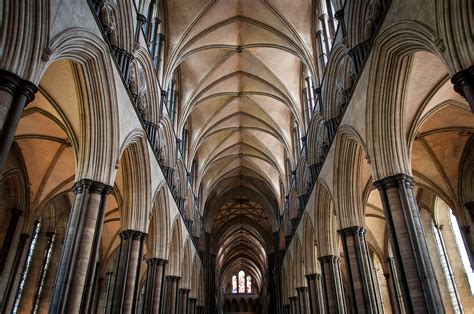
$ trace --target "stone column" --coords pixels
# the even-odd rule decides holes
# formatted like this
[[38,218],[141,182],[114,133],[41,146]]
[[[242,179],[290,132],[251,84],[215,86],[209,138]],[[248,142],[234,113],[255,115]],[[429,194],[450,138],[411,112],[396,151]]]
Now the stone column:
[[21,209],[11,208],[11,215],[9,223],[7,230],[2,247],[0,257],[0,275],[2,275],[11,248],[19,221],[23,213]]
[[406,312],[411,313],[415,311],[420,312],[441,313],[445,312],[428,249],[417,204],[413,192],[413,178],[404,174],[400,174],[380,180],[374,183],[379,190],[385,214],[386,221],[394,256],[400,288],[402,293]]
[[197,313],[198,314],[204,314],[204,307],[203,305],[199,305],[196,307]]
[[129,53],[125,50],[116,46],[112,46],[113,52],[123,78],[126,84],[128,84],[128,81],[130,77],[130,65],[132,60],[134,59],[133,55]]
[[305,276],[308,284],[309,302],[310,314],[320,314],[324,313],[323,302],[323,298],[321,288],[321,274],[310,274]]
[[290,302],[291,312],[293,314],[300,314],[298,306],[298,301],[296,296],[294,296],[289,298]]
[[368,53],[370,40],[368,40],[358,44],[348,51],[349,56],[351,56],[356,74],[359,75],[362,70],[362,67],[364,63],[366,57]]
[[398,281],[396,275],[395,266],[395,262],[393,257],[387,257],[387,263],[389,272],[384,274],[384,276],[386,279],[391,301],[392,311],[395,314],[399,313],[403,313],[403,301],[398,285]]
[[22,79],[15,74],[5,70],[0,70],[0,169],[2,169],[9,151],[11,147],[16,131],[21,115],[26,105],[33,100],[37,89],[36,85],[28,81]]
[[474,113],[474,65],[472,65],[467,69],[460,71],[452,76],[451,81],[454,85],[454,89],[465,98],[468,103],[470,107],[472,112]]
[[369,255],[369,251],[366,236],[367,230],[363,227],[355,226],[353,227],[345,228],[338,231],[341,238],[344,252],[345,264],[347,269],[350,298],[352,312],[357,313],[377,313],[382,312],[382,307],[376,296],[375,281],[371,259]]
[[177,307],[178,299],[177,301],[178,292],[178,288],[179,280],[182,278],[178,276],[166,276],[166,297],[165,304],[166,302],[166,307],[162,313],[171,314],[177,314]]
[[188,314],[196,314],[197,298],[190,297],[189,300],[189,307]]
[[323,289],[324,291],[323,297],[324,297],[324,307],[326,313],[346,313],[344,295],[343,291],[342,280],[340,270],[340,256],[329,255],[327,256],[323,256],[318,258],[321,264]]
[[21,278],[22,267],[24,264],[27,257],[29,247],[28,242],[30,235],[21,233],[19,237],[19,241],[16,250],[11,267],[2,277],[2,288],[5,288],[1,292],[2,299],[0,303],[0,312],[3,313],[10,312],[14,302],[16,289],[18,285]]
[[298,287],[297,289],[299,306],[300,312],[302,314],[310,314],[309,303],[308,291],[308,287]]
[[338,117],[334,117],[334,118],[329,119],[323,123],[326,127],[328,136],[329,146],[333,140],[336,133],[337,128],[339,124],[339,119]]
[[116,269],[116,273],[114,291],[113,295],[111,313],[134,313],[137,306],[140,268],[143,250],[143,242],[147,235],[142,232],[134,230],[125,230],[120,233],[121,242],[120,244]]
[[147,277],[145,291],[145,300],[144,313],[160,313],[162,306],[164,278],[167,260],[156,258],[152,258],[147,260]]
[[66,312],[75,313],[79,312],[84,309],[87,304],[83,302],[89,294],[89,290],[92,286],[88,279],[95,278],[96,264],[102,230],[105,206],[108,194],[114,189],[112,187],[99,182],[87,179],[83,179],[75,184],[73,190],[75,197],[69,218],[68,225],[63,243],[59,267],[57,272],[53,295],[49,311],[51,313],[62,313]]
[[180,288],[178,291],[178,296],[179,294],[178,301],[178,313],[183,314],[187,314],[188,312],[188,301],[190,289],[184,288]]

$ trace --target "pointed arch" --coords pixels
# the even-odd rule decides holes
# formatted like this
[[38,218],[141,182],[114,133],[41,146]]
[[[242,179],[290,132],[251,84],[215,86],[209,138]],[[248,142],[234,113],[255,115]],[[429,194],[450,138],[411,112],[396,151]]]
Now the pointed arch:
[[169,263],[168,274],[174,276],[181,276],[181,267],[182,245],[182,235],[181,218],[178,216],[176,216],[173,223],[172,232],[170,241],[169,246],[169,250],[168,254],[169,258]]
[[129,229],[141,231],[146,231],[148,223],[149,212],[151,208],[151,193],[150,189],[151,185],[150,166],[146,136],[143,130],[135,129],[129,133],[122,144],[120,165],[123,180],[122,184],[123,206],[121,206],[122,228],[125,230]]
[[338,255],[338,241],[336,219],[333,200],[325,181],[321,179],[318,179],[315,189],[315,211],[314,216],[317,223],[316,230],[318,247],[319,251],[318,256]]
[[166,183],[162,182],[158,187],[154,196],[153,201],[150,221],[149,224],[147,242],[148,240],[148,253],[151,258],[156,258],[167,259],[168,255],[167,247],[169,242],[169,232],[170,220],[169,216],[170,208],[169,200]]
[[334,180],[335,206],[340,228],[345,228],[355,226],[364,226],[364,209],[362,205],[363,189],[363,183],[361,179],[362,175],[362,166],[365,153],[364,144],[361,138],[355,130],[348,126],[341,126],[336,136],[336,143],[334,169]]

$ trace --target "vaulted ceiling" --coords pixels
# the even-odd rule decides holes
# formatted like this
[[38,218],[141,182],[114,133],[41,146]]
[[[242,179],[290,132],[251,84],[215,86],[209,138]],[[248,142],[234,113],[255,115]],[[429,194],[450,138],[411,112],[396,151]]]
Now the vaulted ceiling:
[[[273,0],[269,1],[239,0],[205,1],[169,0],[166,4],[167,19],[164,26],[168,37],[166,56],[165,81],[176,78],[180,109],[178,121],[178,135],[185,127],[189,132],[190,146],[187,163],[188,167],[195,161],[197,165],[196,185],[201,192],[201,204],[204,212],[206,231],[216,234],[215,242],[221,274],[240,268],[254,274],[256,280],[263,278],[265,262],[261,262],[259,252],[272,252],[272,241],[268,241],[268,237],[276,228],[279,216],[283,209],[284,196],[287,192],[288,160],[294,169],[295,159],[292,137],[294,125],[304,126],[302,93],[304,86],[304,78],[315,72],[314,44],[315,4],[311,1]],[[229,244],[235,250],[229,252]]]

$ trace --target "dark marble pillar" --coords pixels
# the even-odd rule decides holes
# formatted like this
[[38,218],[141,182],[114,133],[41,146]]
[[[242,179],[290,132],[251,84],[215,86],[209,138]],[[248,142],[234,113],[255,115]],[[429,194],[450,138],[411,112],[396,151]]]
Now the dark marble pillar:
[[323,301],[323,297],[321,289],[321,274],[310,274],[305,276],[308,284],[309,302],[310,314],[320,314],[324,313]]
[[139,286],[140,267],[143,253],[143,243],[146,236],[143,232],[134,230],[125,230],[120,233],[121,240],[116,267],[116,272],[112,304],[111,313],[134,313],[137,307]]
[[340,257],[332,255],[325,256],[319,257],[322,273],[322,284],[324,292],[323,294],[325,313],[346,313],[344,295],[343,290],[342,279],[340,269]]
[[119,69],[126,84],[128,84],[128,81],[130,77],[130,64],[133,59],[134,59],[133,55],[132,55],[125,50],[115,46],[112,46],[115,58],[119,67]]
[[99,182],[87,179],[83,179],[75,184],[73,189],[75,197],[69,218],[68,225],[63,243],[60,262],[56,277],[52,300],[49,311],[50,313],[79,312],[85,309],[86,304],[83,301],[89,293],[88,289],[92,287],[90,279],[95,277],[96,265],[102,230],[105,206],[108,194],[114,189],[112,187]]
[[326,121],[324,123],[326,127],[328,136],[329,145],[333,140],[336,133],[337,128],[339,123],[339,119],[338,117],[334,117],[334,118],[329,119]]
[[395,262],[393,257],[388,257],[386,262],[387,262],[388,273],[384,273],[384,276],[386,279],[389,292],[392,310],[393,314],[403,313],[403,300],[398,284],[395,267]]
[[474,114],[474,65],[471,65],[470,67],[464,70],[460,71],[452,76],[451,81],[453,83],[455,91],[462,95],[466,99],[471,109]]
[[300,314],[299,309],[298,302],[298,298],[295,296],[289,298],[290,302],[291,312],[293,314]]
[[309,302],[308,287],[299,287],[295,290],[297,290],[298,300],[300,312],[302,314],[310,314]]
[[6,313],[10,312],[14,302],[16,288],[19,283],[21,276],[22,267],[27,256],[29,245],[28,247],[29,234],[20,234],[19,240],[12,265],[8,272],[5,272],[2,277],[4,276],[6,280],[6,283],[4,291],[0,291],[2,299],[0,303],[0,313]]
[[441,313],[445,312],[428,249],[416,200],[413,193],[413,179],[406,175],[400,174],[380,180],[374,183],[379,190],[385,214],[386,221],[394,256],[400,288],[402,292],[406,313],[420,312]]
[[190,297],[189,300],[189,307],[188,314],[194,314],[198,313],[196,312],[197,308],[196,310],[197,304],[197,298]]
[[145,300],[144,313],[148,314],[161,312],[163,296],[163,290],[164,282],[167,260],[156,258],[152,258],[147,260],[147,277],[145,291]]
[[364,62],[369,50],[369,40],[367,40],[357,45],[351,49],[349,50],[348,54],[351,56],[356,74],[358,75],[362,69]]
[[342,245],[344,252],[345,264],[347,269],[350,300],[350,307],[353,313],[378,313],[382,312],[382,307],[376,295],[376,284],[371,259],[369,255],[369,250],[366,238],[367,230],[363,227],[356,226],[345,228],[338,231],[342,241]]
[[344,9],[340,9],[339,11],[335,12],[335,18],[337,19],[339,26],[341,29],[343,38],[345,39],[347,36],[347,31],[344,16]]
[[33,100],[37,89],[36,85],[28,81],[22,79],[15,74],[5,70],[0,70],[0,169],[2,169],[9,151],[11,147],[16,131],[21,115],[26,105]]
[[19,221],[23,212],[21,209],[11,208],[11,215],[9,223],[7,230],[2,247],[0,257],[0,275],[2,275],[9,254]]
[[188,301],[190,289],[184,288],[180,288],[178,291],[178,296],[179,294],[178,301],[178,313],[183,314],[187,314],[188,312]]
[[181,277],[175,276],[166,276],[166,299],[165,304],[166,302],[166,307],[164,311],[161,313],[166,314],[177,314],[178,300],[177,301],[178,293],[178,287]]
[[204,314],[205,310],[204,306],[202,305],[198,305],[196,308],[197,314]]

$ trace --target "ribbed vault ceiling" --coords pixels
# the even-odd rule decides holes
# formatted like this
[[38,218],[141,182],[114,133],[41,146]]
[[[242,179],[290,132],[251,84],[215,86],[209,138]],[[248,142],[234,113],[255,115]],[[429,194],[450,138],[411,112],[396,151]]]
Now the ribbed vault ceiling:
[[180,107],[178,122],[178,135],[186,127],[189,131],[190,148],[186,163],[189,168],[194,159],[197,164],[196,185],[201,191],[201,203],[204,213],[206,230],[220,237],[214,239],[218,256],[218,265],[222,281],[227,281],[235,270],[244,269],[261,285],[265,270],[266,253],[274,249],[267,239],[276,228],[278,216],[283,209],[283,199],[288,187],[286,164],[288,158],[293,168],[295,163],[292,135],[294,123],[303,125],[302,92],[305,77],[314,71],[313,57],[314,9],[312,1],[277,0],[273,1],[239,0],[205,1],[170,0],[166,4],[167,19],[165,27],[169,37],[165,75],[167,82],[174,77],[178,84]]

